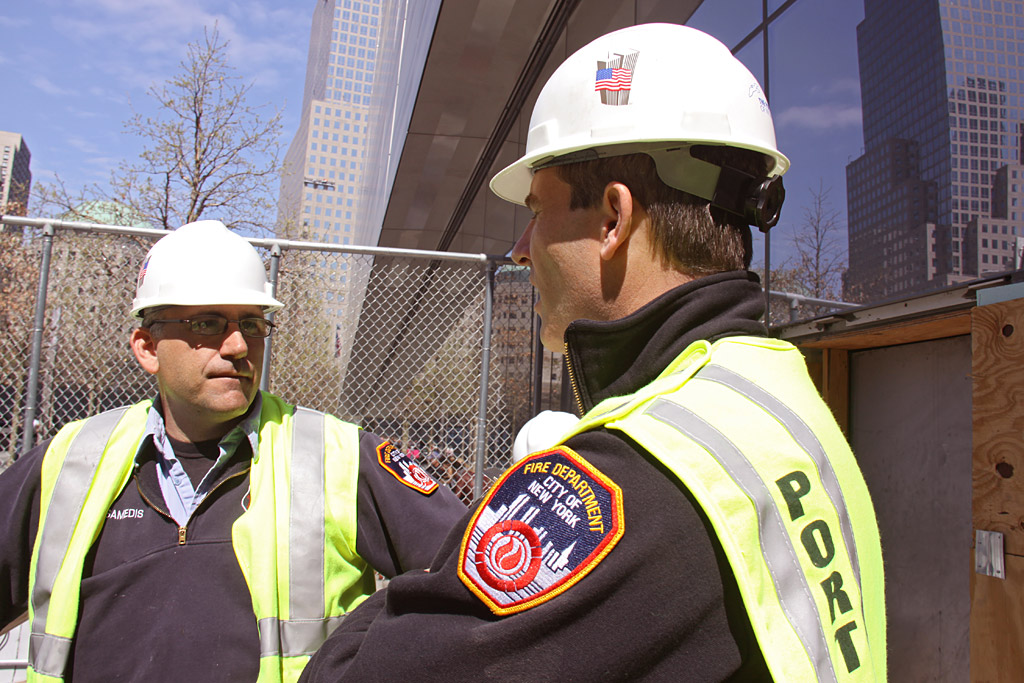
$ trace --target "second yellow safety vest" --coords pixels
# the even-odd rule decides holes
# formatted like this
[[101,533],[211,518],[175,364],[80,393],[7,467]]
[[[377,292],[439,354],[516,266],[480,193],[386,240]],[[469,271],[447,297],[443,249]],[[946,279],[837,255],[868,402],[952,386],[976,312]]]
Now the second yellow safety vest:
[[[346,614],[375,590],[372,572],[355,552],[359,443],[358,427],[316,411],[291,406],[271,394],[263,393],[258,446],[250,471],[250,506],[232,526],[233,547],[251,593],[260,641],[259,683],[296,681],[309,658]],[[151,402],[147,401],[64,426],[53,440],[43,459],[39,524],[30,571],[29,620],[31,624],[28,681],[61,681],[69,658],[78,618],[79,592],[85,558],[100,532],[108,510],[129,480]]]

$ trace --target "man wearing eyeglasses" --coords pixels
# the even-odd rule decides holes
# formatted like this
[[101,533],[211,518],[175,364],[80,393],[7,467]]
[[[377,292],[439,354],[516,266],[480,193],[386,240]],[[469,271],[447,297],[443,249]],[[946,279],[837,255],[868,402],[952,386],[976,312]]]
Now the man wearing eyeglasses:
[[296,681],[311,654],[350,611],[374,590],[374,569],[387,577],[427,566],[450,528],[466,510],[461,502],[390,443],[326,414],[293,406],[259,388],[265,343],[275,326],[264,316],[284,306],[274,297],[257,250],[216,220],[185,225],[156,242],[140,269],[132,314],[142,322],[130,335],[130,348],[142,368],[156,378],[158,398],[67,425],[51,440],[40,445],[0,475],[0,627],[16,621],[27,610],[32,629],[28,680],[124,681]]

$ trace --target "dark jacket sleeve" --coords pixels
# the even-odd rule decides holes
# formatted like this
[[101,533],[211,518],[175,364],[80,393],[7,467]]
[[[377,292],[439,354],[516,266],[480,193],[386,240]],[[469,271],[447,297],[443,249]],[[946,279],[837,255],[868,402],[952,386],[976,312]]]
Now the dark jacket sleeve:
[[739,600],[736,585],[708,523],[689,492],[625,437],[599,430],[572,437],[566,444],[622,489],[624,531],[617,545],[577,583],[533,606],[505,616],[496,615],[459,579],[460,546],[473,514],[468,513],[448,537],[428,573],[413,572],[394,578],[383,592],[353,612],[313,658],[302,682],[438,680],[450,681],[680,681],[767,680],[758,662],[762,661]]
[[445,485],[439,485],[432,493],[425,493],[405,483],[378,461],[377,449],[385,442],[374,434],[360,431],[360,459],[357,506],[357,530],[356,551],[371,566],[386,577],[392,577],[406,571],[428,567],[441,544],[452,527],[466,512],[466,507]]
[[27,610],[30,563],[38,524],[42,457],[50,441],[46,441],[31,450],[8,467],[0,476],[0,562],[0,630],[18,618]]

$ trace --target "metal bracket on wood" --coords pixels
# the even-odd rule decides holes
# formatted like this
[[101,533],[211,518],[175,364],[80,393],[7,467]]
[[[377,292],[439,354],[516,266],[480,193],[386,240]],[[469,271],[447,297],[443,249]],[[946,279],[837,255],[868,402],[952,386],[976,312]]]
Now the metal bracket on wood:
[[976,530],[975,553],[975,569],[977,573],[1005,580],[1004,547],[1003,534],[999,532]]

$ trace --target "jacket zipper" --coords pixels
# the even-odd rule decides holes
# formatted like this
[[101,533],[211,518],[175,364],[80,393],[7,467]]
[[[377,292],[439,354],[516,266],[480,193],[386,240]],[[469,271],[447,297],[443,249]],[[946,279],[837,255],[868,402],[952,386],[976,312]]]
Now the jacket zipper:
[[573,393],[577,406],[579,415],[581,416],[585,414],[585,412],[578,387],[569,352],[568,342],[564,342],[564,356]]
[[[175,521],[170,515],[152,502],[144,493],[141,486],[137,486],[140,496],[145,500],[150,507],[166,518]],[[248,474],[250,467],[240,472],[235,473],[219,482],[208,492],[207,496],[211,495],[224,484],[234,478],[239,476]],[[185,545],[187,540],[187,525],[185,526],[178,526],[177,532],[178,536],[178,545]]]
[[[140,495],[150,507],[166,518],[172,521],[175,521],[170,515],[161,508],[153,503],[146,495],[141,486],[140,487],[137,482],[137,488]],[[186,527],[178,526],[178,545],[184,545],[186,538]]]

